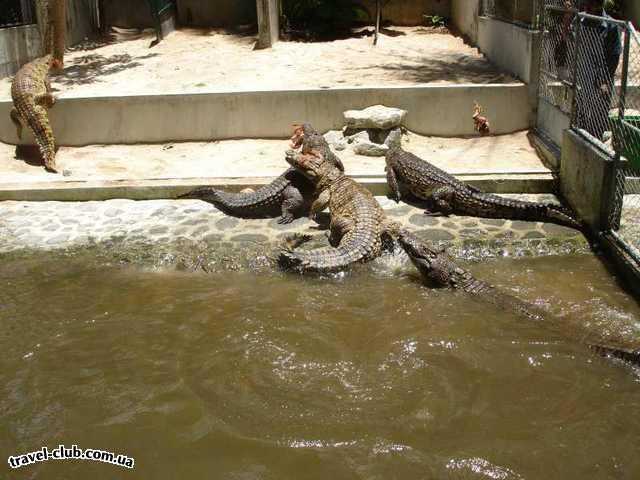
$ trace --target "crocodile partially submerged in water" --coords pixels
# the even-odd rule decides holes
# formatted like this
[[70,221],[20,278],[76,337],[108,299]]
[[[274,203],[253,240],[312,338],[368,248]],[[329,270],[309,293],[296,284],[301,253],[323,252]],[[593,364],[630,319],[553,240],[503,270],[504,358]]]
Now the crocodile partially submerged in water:
[[461,181],[417,156],[398,147],[393,147],[386,153],[386,166],[387,180],[392,198],[398,202],[406,191],[418,199],[427,202],[428,213],[439,213],[447,216],[452,213],[479,217],[544,222],[548,222],[584,231],[583,225],[573,217],[572,213],[564,207],[548,203],[541,203],[509,199],[483,192]]
[[[508,294],[485,282],[474,277],[469,271],[462,268],[444,251],[437,249],[427,242],[422,241],[417,236],[405,229],[400,229],[396,238],[422,276],[433,287],[458,289],[477,297],[500,308],[534,320],[544,320],[548,315],[545,311],[533,305]],[[640,365],[640,349],[634,350],[616,346],[591,343],[586,345],[595,352],[603,356],[616,358],[635,365]]]
[[332,247],[303,251],[295,249],[308,238],[301,238],[281,250],[279,261],[284,266],[302,271],[327,272],[339,270],[352,264],[365,262],[373,259],[381,254],[384,236],[392,236],[398,227],[387,219],[380,205],[366,188],[344,174],[342,170],[335,165],[334,155],[325,139],[308,125],[303,129],[298,131],[298,139],[294,138],[293,147],[302,148],[300,152],[291,149],[287,153],[286,158],[290,165],[302,173],[315,184],[317,197],[311,207],[311,215],[323,211],[328,205],[331,219],[329,240]]
[[[300,217],[307,216],[314,198],[315,185],[300,172],[291,167],[269,184],[251,192],[243,192],[237,193],[227,192],[210,187],[201,187],[185,194],[180,196],[181,199],[199,199],[214,205],[227,214],[242,218],[273,218],[279,216],[278,224],[288,224]],[[291,140],[294,147],[299,147],[299,139],[303,137],[306,130],[308,136],[318,133],[308,124],[295,127],[294,135]],[[340,171],[344,171],[344,167],[340,159],[333,154],[327,157]]]
[[433,286],[439,288],[446,287],[461,290],[472,295],[482,298],[482,300],[538,321],[544,317],[544,312],[533,305],[529,304],[503,292],[491,285],[474,277],[470,272],[462,268],[443,250],[437,249],[429,243],[421,240],[414,234],[403,228],[398,231],[397,240],[421,274],[423,278]]
[[55,161],[56,151],[55,140],[48,116],[48,111],[55,103],[48,75],[51,68],[57,65],[57,61],[53,59],[52,55],[46,55],[29,62],[16,73],[11,85],[11,94],[14,106],[10,112],[10,118],[16,127],[18,139],[22,138],[22,129],[25,124],[31,129],[47,170],[53,172],[58,170]]

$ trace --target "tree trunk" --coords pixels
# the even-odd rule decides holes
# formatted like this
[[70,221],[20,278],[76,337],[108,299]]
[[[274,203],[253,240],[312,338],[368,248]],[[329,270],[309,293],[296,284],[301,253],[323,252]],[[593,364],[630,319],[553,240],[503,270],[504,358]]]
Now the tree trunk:
[[64,61],[64,53],[66,45],[66,0],[49,0],[52,2],[50,6],[50,14],[53,25],[53,55],[58,64],[58,68],[62,68]]

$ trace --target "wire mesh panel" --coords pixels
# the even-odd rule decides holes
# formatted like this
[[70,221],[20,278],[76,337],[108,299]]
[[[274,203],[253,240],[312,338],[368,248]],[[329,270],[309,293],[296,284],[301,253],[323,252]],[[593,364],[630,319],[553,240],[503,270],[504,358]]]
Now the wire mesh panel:
[[33,0],[0,0],[0,28],[16,26],[35,23],[34,7]]
[[542,25],[542,41],[540,71],[540,84],[539,97],[557,108],[568,115],[572,111],[573,97],[573,66],[575,62],[576,36],[573,26],[576,12],[572,5],[567,4],[566,8],[553,5],[546,5]]
[[606,143],[607,148],[611,148],[612,123],[609,118],[614,117],[619,109],[621,97],[620,98],[621,63],[623,48],[623,40],[626,30],[625,23],[602,17],[580,14],[574,19],[575,29],[577,33],[575,69],[575,91],[572,127],[600,142]]
[[614,206],[611,210],[610,227],[617,232],[617,237],[625,246],[630,254],[640,263],[640,37],[629,24],[623,35],[623,60],[620,72],[615,76],[618,81],[620,102],[618,110],[610,115],[609,121],[612,133],[612,145],[616,153],[617,177],[616,187],[611,201]]

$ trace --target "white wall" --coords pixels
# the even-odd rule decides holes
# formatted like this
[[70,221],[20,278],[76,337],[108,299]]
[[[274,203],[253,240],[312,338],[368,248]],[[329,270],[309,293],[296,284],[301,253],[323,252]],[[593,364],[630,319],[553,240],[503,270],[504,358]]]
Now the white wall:
[[477,20],[480,9],[480,0],[451,0],[451,17],[454,25],[458,31],[468,38],[474,43],[476,43],[478,38],[478,25]]
[[[55,107],[49,112],[58,144],[72,146],[91,144],[143,143],[173,141],[192,141],[239,138],[284,138],[290,135],[291,124],[309,120],[319,131],[341,128],[344,122],[343,111],[350,109],[360,109],[377,103],[408,110],[405,126],[414,132],[426,135],[449,136],[476,135],[471,117],[459,112],[467,112],[476,101],[482,104],[492,121],[492,132],[496,134],[509,133],[530,128],[531,124],[531,110],[527,85],[522,84],[468,85],[435,85],[411,87],[347,88],[253,92],[222,92],[216,93],[75,98],[61,95]],[[12,144],[17,142],[15,129],[9,119],[10,101],[0,102],[0,141]],[[23,140],[27,143],[33,142],[27,137]]]
[[41,44],[39,32],[36,25],[27,25],[0,29],[0,78],[7,76],[13,75],[21,66],[40,55],[41,51]]
[[536,43],[539,36],[537,32],[506,22],[486,17],[478,17],[478,32],[477,45],[480,50],[493,64],[517,77],[526,83],[530,83],[537,69],[538,47]]

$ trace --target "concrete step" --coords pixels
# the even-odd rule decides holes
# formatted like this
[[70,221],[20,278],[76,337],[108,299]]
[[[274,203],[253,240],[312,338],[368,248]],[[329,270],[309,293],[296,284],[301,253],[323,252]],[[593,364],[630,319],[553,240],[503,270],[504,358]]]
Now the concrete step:
[[[49,174],[36,161],[14,159],[16,147],[0,143],[0,200],[100,200],[116,198],[145,199],[173,198],[198,186],[209,185],[230,189],[255,188],[268,183],[289,167],[284,160],[284,153],[289,146],[286,140],[247,139],[202,143],[181,143],[142,145],[98,145],[83,147],[63,147],[58,151],[57,162],[63,174]],[[530,141],[526,131],[508,135],[477,138],[454,138],[426,137],[412,133],[403,138],[405,148],[439,167],[488,192],[503,193],[549,193],[553,191],[553,174],[542,163]],[[346,167],[347,173],[365,185],[378,195],[386,195],[385,159],[361,156],[348,149],[338,153]]]
[[[290,134],[292,124],[308,121],[321,131],[340,128],[343,124],[343,111],[378,104],[402,108],[408,111],[405,126],[411,130],[424,135],[454,136],[473,135],[472,109],[475,102],[483,106],[495,134],[511,133],[531,127],[532,113],[527,85],[520,83],[502,84],[472,84],[454,85],[426,84],[415,86],[386,86],[241,92],[235,91],[215,91],[179,94],[146,94],[111,96],[82,96],[76,93],[60,94],[58,103],[49,112],[57,143],[63,146],[80,146],[94,144],[127,144],[175,141],[204,141],[243,138],[283,138]],[[0,100],[0,142],[15,144],[20,143],[9,117],[12,102],[5,97]],[[33,140],[29,132],[21,143],[32,144]]]

